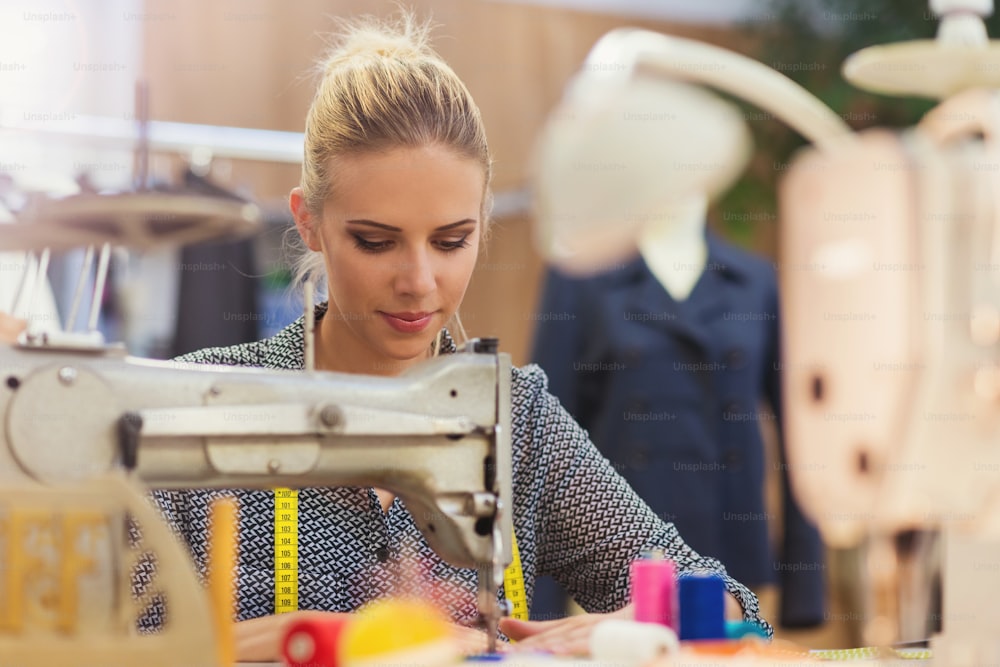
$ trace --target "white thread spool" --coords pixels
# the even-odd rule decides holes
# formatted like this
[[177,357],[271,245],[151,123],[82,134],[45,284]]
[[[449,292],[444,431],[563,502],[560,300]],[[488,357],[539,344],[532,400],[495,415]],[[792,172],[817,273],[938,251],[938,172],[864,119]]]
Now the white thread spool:
[[665,655],[677,652],[680,648],[677,634],[671,628],[659,624],[609,619],[597,624],[590,637],[590,652],[593,660],[630,664],[640,664]]

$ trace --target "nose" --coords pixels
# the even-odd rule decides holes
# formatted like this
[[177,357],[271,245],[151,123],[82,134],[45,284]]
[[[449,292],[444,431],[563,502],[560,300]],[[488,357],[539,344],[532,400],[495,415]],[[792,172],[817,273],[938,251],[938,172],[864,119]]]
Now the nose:
[[396,292],[401,295],[422,298],[433,292],[437,288],[432,259],[426,249],[414,249],[397,268],[395,283]]

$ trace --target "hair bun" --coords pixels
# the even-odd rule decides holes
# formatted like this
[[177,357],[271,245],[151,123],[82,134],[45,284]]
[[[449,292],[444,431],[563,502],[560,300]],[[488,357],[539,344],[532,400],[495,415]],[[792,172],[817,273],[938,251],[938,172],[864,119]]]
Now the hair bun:
[[334,46],[323,61],[323,71],[329,73],[350,62],[385,59],[395,59],[408,60],[436,56],[429,45],[430,22],[418,22],[411,13],[403,13],[400,19],[393,21],[384,21],[370,17],[345,22]]

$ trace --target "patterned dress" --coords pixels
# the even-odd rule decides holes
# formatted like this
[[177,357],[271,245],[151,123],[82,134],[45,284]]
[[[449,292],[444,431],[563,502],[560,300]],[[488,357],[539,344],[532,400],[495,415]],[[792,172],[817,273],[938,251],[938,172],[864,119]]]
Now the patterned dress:
[[[597,450],[586,433],[547,391],[547,378],[538,366],[513,368],[512,391],[513,524],[519,548],[529,609],[536,575],[550,574],[561,583],[588,612],[612,612],[630,602],[629,564],[645,550],[660,549],[684,571],[707,570],[722,574],[728,590],[741,602],[746,620],[762,623],[770,634],[772,628],[760,619],[758,601],[751,591],[727,575],[719,561],[699,555],[684,542],[675,527],[652,512]],[[435,601],[456,623],[472,627],[478,621],[476,570],[450,566],[429,547],[399,496],[385,513],[373,488],[327,487],[299,490],[299,609],[349,612],[383,596],[415,593]],[[271,490],[156,490],[150,495],[169,523],[185,541],[202,576],[206,573],[209,508],[212,500],[224,496],[236,497],[239,506],[238,621],[274,613],[274,498]],[[179,361],[276,369],[302,369],[304,364],[304,325],[302,317],[271,338],[238,346],[202,350],[180,357]],[[139,622],[142,629],[158,627],[161,610],[154,610]],[[455,353],[456,345],[445,331],[441,353]],[[325,303],[315,310],[318,321],[326,311]]]

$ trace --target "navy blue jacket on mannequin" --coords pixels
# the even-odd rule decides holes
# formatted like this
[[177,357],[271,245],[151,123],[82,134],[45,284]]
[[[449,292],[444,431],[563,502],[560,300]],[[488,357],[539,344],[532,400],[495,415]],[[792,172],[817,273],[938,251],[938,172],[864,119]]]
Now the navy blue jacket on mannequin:
[[[539,309],[532,359],[550,376],[550,390],[589,433],[595,444],[656,512],[675,523],[684,539],[701,554],[719,558],[734,577],[752,587],[778,583],[781,591],[780,625],[805,628],[823,623],[825,607],[824,549],[816,528],[804,518],[791,495],[782,446],[780,461],[766,461],[759,421],[774,418],[757,410],[761,401],[770,404],[780,419],[781,402],[777,281],[772,264],[709,233],[707,265],[687,299],[676,302],[640,258],[591,278],[572,278],[550,270]],[[779,545],[772,545],[768,525],[773,520],[764,503],[765,467],[771,465],[781,472],[784,533]],[[531,615],[536,618],[552,617],[565,608],[561,592],[550,582],[537,587]]]

